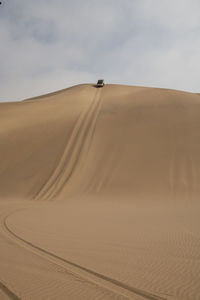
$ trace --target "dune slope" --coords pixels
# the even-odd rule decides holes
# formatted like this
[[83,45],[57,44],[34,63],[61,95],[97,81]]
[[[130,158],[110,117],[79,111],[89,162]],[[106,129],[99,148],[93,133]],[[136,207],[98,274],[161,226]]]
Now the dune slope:
[[1,228],[0,241],[2,245],[0,255],[0,298],[20,299],[200,299],[200,287],[198,277],[200,270],[199,256],[200,250],[199,210],[200,178],[200,144],[199,140],[200,124],[200,95],[172,90],[115,85],[107,85],[98,89],[92,85],[80,85],[65,90],[20,102],[0,104],[0,210]]
[[1,103],[0,117],[1,123],[0,132],[2,161],[0,167],[0,197],[16,197],[28,199],[46,199],[63,198],[69,194],[122,196],[141,198],[147,196],[158,198],[171,197],[195,197],[199,195],[199,186],[198,181],[200,169],[199,150],[200,150],[199,135],[200,100],[199,95],[170,90],[112,85],[107,85],[101,90],[89,85],[81,85],[52,94],[26,101],[15,103]]

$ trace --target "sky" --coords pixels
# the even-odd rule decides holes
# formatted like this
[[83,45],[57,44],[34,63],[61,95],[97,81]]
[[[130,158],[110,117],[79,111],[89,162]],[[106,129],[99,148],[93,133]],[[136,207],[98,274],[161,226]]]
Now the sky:
[[194,0],[53,0],[3,0],[0,9],[0,101],[14,101],[44,94],[81,83],[95,83],[98,78],[104,78],[106,83],[110,83],[168,88],[200,93],[200,0]]

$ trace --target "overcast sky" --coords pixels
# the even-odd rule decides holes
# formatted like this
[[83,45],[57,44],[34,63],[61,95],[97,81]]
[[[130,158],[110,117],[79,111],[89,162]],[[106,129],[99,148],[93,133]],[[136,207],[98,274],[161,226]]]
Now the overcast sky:
[[195,92],[200,92],[200,0],[194,0],[46,0],[3,0],[0,9],[0,101],[18,100],[65,88],[69,86],[81,83],[95,82],[99,78],[104,78],[107,83],[116,83],[132,85],[140,85],[178,89]]

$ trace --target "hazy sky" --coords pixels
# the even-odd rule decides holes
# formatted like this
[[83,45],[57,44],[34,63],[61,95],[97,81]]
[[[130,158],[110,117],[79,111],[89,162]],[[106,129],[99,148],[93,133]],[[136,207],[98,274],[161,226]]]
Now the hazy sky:
[[3,0],[0,9],[0,101],[8,101],[21,99],[46,93],[80,83],[95,82],[99,78],[103,77],[107,83],[115,83],[161,87],[179,89],[195,92],[200,92],[200,0],[194,0],[53,0]]

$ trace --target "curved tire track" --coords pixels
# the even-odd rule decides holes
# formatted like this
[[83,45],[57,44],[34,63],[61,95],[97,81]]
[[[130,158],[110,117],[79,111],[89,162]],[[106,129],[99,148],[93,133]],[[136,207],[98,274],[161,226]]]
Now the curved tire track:
[[[6,231],[13,237],[27,246],[31,249],[36,250],[43,254],[44,254],[44,258],[48,260],[48,256],[55,259],[59,260],[59,261],[74,267],[79,271],[83,271],[87,274],[88,274],[105,281],[105,282],[110,283],[118,288],[122,288],[123,290],[128,291],[134,294],[142,297],[149,300],[167,300],[167,299],[148,292],[131,286],[129,285],[112,278],[80,265],[76,263],[61,257],[30,242],[21,237],[11,230],[8,225],[7,222],[8,219],[13,213],[8,214],[3,220],[3,226],[5,231]],[[18,298],[13,298],[16,299],[20,299]],[[78,273],[77,271],[77,275],[79,275]],[[81,277],[83,277],[82,274]]]
[[3,292],[3,293],[9,297],[10,299],[15,300],[20,300],[20,298],[9,289],[5,284],[0,281],[0,288]]

